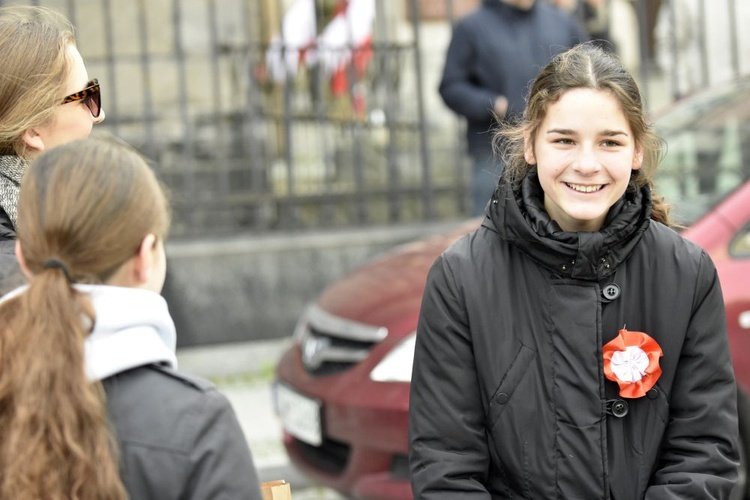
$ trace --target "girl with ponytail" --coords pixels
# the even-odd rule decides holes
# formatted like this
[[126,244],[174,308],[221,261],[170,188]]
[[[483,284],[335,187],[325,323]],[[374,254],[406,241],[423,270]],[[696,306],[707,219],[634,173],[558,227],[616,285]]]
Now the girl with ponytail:
[[126,145],[106,140],[85,139],[47,150],[32,162],[21,185],[16,253],[29,284],[6,295],[0,303],[0,462],[0,498],[93,499],[261,498],[251,454],[230,404],[210,383],[176,372],[176,333],[164,299],[160,295],[166,269],[164,242],[169,226],[168,202],[156,178],[140,155]]

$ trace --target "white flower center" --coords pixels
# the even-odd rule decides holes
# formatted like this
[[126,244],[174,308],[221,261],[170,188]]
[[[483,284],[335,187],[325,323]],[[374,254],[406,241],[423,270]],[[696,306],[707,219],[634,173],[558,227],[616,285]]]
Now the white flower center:
[[612,371],[620,381],[632,383],[642,379],[646,374],[646,370],[649,365],[649,360],[647,354],[640,348],[636,346],[629,346],[623,351],[617,351],[613,353],[610,366]]

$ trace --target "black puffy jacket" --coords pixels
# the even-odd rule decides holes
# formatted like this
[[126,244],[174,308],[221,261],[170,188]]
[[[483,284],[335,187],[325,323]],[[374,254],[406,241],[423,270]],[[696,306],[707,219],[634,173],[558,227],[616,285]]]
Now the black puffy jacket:
[[[650,219],[650,194],[647,188],[627,195],[612,208],[603,229],[594,233],[564,233],[543,211],[541,186],[533,173],[516,193],[502,184],[491,201],[483,226],[452,246],[438,258],[429,273],[418,328],[410,404],[410,466],[416,499],[641,499],[726,498],[737,477],[738,439],[734,376],[728,346],[724,306],[717,274],[709,255],[671,229]],[[620,398],[617,385],[604,377],[602,349],[624,327],[651,335],[663,349],[661,377],[646,397],[625,400],[629,412],[617,418],[606,403]],[[616,284],[620,292],[613,300],[603,297],[604,286]]]

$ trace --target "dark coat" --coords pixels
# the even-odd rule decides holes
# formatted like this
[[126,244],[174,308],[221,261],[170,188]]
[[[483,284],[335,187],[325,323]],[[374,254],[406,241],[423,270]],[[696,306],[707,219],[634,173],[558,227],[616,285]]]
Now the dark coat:
[[[510,194],[503,183],[497,190],[481,227],[449,248],[433,265],[428,278],[418,328],[410,404],[410,463],[415,499],[494,498],[617,500],[684,498],[726,498],[737,477],[738,439],[735,384],[727,338],[724,305],[716,271],[709,255],[671,229],[650,219],[650,194],[648,188],[629,194],[612,208],[603,229],[595,233],[564,233],[543,211],[541,186],[532,172],[518,192]],[[607,401],[620,398],[617,384],[604,378],[602,348],[624,327],[651,335],[663,349],[661,378],[645,398],[627,399],[628,414],[619,419],[607,411]],[[602,288],[614,282],[622,293],[611,302],[603,297]]]
[[495,99],[504,95],[509,101],[508,117],[523,113],[528,87],[539,71],[553,56],[587,40],[588,36],[574,17],[543,0],[537,0],[530,10],[524,11],[497,0],[485,0],[482,6],[468,14],[456,23],[447,52],[439,91],[448,108],[467,119],[467,136],[469,152],[478,158],[483,158],[491,152],[492,129],[494,124],[493,107]]
[[131,499],[142,500],[232,499],[260,500],[260,487],[244,435],[229,401],[209,383],[157,365],[148,365],[114,375],[103,380],[107,401],[108,416],[119,444],[121,456],[121,476]]
[[2,295],[26,282],[18,264],[15,254],[15,248],[16,232],[10,219],[6,212],[0,207],[0,295]]

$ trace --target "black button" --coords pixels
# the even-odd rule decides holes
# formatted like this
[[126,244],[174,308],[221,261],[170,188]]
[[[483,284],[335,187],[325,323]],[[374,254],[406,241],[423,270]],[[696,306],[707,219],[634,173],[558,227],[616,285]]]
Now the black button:
[[612,409],[614,416],[620,418],[624,417],[628,412],[628,403],[623,400],[619,400],[614,403]]
[[494,398],[495,402],[499,404],[505,404],[509,399],[509,397],[507,393],[498,393]]
[[620,399],[616,399],[614,400],[608,400],[606,403],[606,407],[607,413],[612,415],[618,418],[622,418],[626,416],[628,412],[629,408],[627,401]]
[[652,400],[657,398],[659,394],[658,390],[654,388],[653,388],[648,391],[647,391],[646,395],[649,399],[653,399]]
[[602,290],[602,295],[605,300],[610,301],[617,299],[621,295],[621,291],[620,287],[617,284],[611,283],[613,284],[606,285]]

